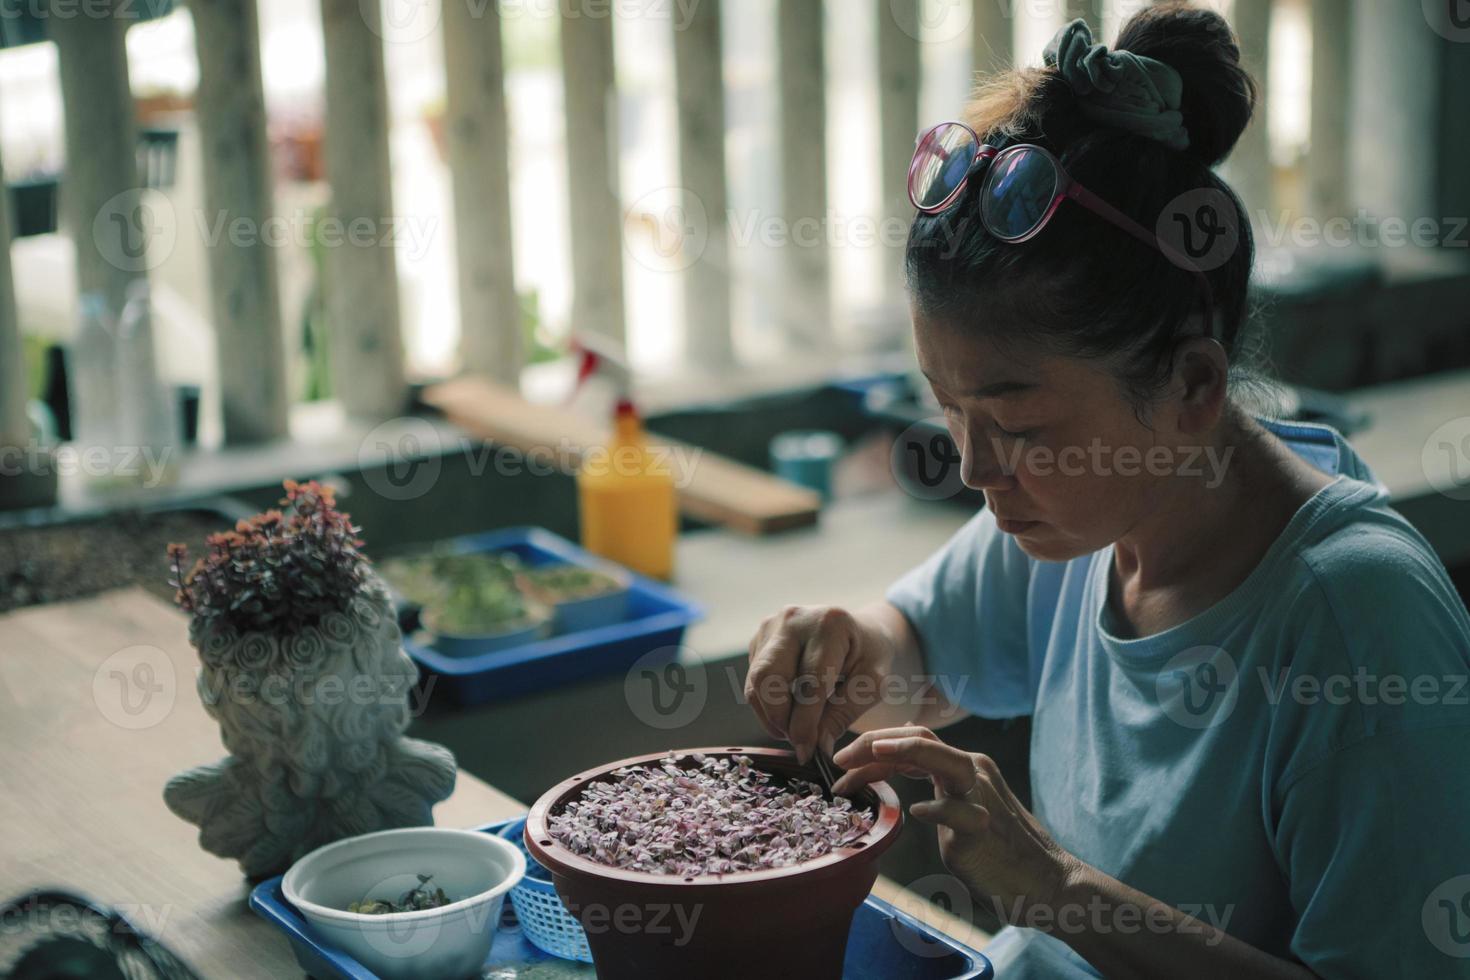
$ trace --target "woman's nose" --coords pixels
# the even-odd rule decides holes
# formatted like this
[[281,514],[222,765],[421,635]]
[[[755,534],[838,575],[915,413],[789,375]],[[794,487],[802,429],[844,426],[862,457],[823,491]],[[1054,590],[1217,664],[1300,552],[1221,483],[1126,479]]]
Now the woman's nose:
[[961,453],[961,479],[965,486],[973,490],[1006,490],[1015,485],[1014,469],[1005,455],[1005,448],[983,434],[983,430],[979,426],[967,425],[962,432],[951,432]]

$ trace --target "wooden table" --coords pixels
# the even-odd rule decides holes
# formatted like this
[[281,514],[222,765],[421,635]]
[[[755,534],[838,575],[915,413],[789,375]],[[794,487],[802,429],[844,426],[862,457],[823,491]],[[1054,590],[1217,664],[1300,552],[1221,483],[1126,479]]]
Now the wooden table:
[[[248,886],[233,862],[207,855],[197,844],[197,829],[169,812],[160,794],[166,779],[181,770],[224,755],[216,723],[206,715],[194,687],[197,663],[182,615],[147,593],[128,589],[77,602],[32,608],[0,617],[0,826],[5,831],[0,860],[0,899],[9,899],[38,886],[59,886],[115,906],[141,928],[160,938],[204,977],[277,978],[301,975],[285,938],[247,909]],[[521,813],[523,805],[461,770],[453,796],[435,809],[437,825],[468,827]]]
[[[0,859],[0,899],[9,899],[38,886],[59,886],[115,906],[140,928],[161,939],[203,977],[276,978],[301,975],[285,938],[247,909],[249,887],[232,862],[207,854],[197,845],[196,828],[168,812],[160,794],[165,781],[176,772],[224,755],[216,723],[205,714],[194,686],[197,663],[182,614],[140,590],[121,590],[89,599],[22,610],[0,617],[0,823],[5,832]],[[453,796],[435,809],[437,825],[468,827],[520,814],[526,806],[461,770]],[[887,879],[879,879],[874,892],[923,921],[979,948],[989,936]]]

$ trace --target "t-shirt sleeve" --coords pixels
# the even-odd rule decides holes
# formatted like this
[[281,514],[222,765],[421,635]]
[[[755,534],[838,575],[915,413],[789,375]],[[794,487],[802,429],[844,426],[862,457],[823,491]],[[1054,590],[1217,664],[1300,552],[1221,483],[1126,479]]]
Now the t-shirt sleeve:
[[885,598],[905,615],[919,637],[927,669],[943,693],[954,703],[973,714],[991,718],[1018,717],[1032,713],[1034,696],[1028,654],[1027,629],[1027,600],[1032,561],[1010,537],[999,530],[990,511],[982,510],[962,527],[938,552],[893,583]]
[[1368,978],[1470,977],[1470,836],[1464,818],[1470,807],[1470,617],[1426,542],[1376,527],[1350,537],[1350,544],[1314,557],[1315,586],[1299,602],[1292,675],[1314,677],[1310,686],[1288,689],[1272,725],[1283,738],[1273,795],[1275,848],[1299,919],[1290,944],[1294,955],[1325,980]]

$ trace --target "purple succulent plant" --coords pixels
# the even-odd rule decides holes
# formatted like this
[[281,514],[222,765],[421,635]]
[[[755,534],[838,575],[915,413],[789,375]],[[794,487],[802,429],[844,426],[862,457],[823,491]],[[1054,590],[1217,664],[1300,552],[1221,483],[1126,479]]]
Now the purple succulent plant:
[[610,780],[590,783],[581,795],[549,818],[550,836],[577,854],[611,867],[660,874],[687,876],[730,873],[784,867],[817,858],[862,837],[873,827],[874,815],[845,798],[826,799],[817,783],[799,779],[782,780],[754,767],[749,756],[715,758],[697,753],[667,756],[657,764],[616,769]]

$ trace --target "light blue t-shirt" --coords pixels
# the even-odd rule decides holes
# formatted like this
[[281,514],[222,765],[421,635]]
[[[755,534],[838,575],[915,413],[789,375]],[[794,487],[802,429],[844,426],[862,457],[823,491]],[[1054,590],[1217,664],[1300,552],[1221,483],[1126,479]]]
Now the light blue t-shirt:
[[[921,638],[928,669],[974,714],[995,718],[1033,716],[1030,763],[1035,814],[1063,847],[1084,861],[1269,953],[1298,960],[1328,979],[1470,977],[1470,618],[1429,543],[1387,504],[1387,493],[1344,439],[1329,427],[1262,420],[1299,455],[1337,479],[1304,504],[1243,583],[1206,611],[1159,634],[1121,640],[1106,601],[1113,547],[1065,562],[1034,561],[982,510],[942,549],[891,587],[887,599],[905,613]],[[1000,980],[1098,975],[1060,940],[1033,929],[1007,928],[989,948]],[[1107,909],[1066,909],[1070,928],[1151,928]]]

